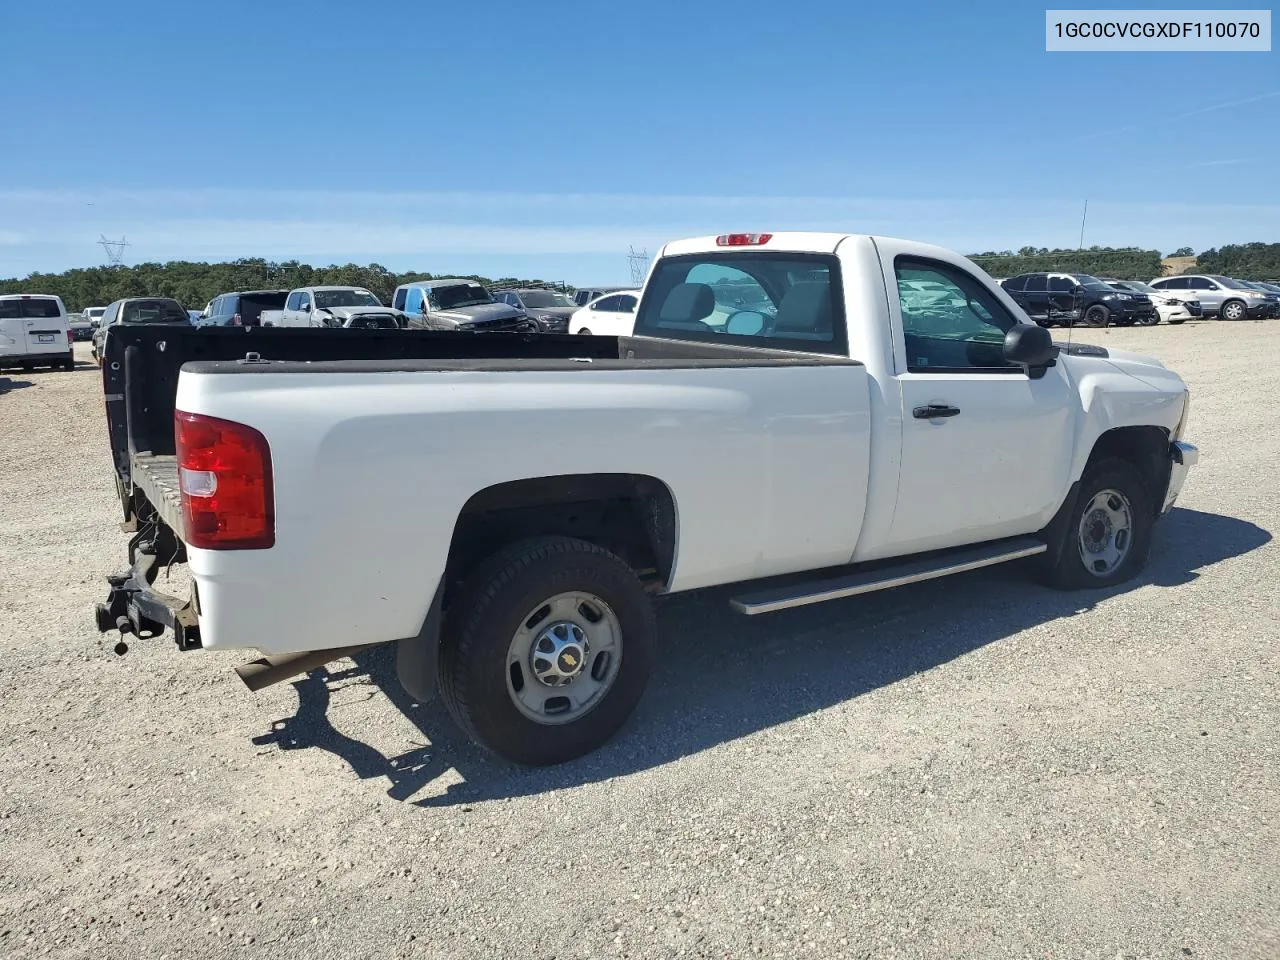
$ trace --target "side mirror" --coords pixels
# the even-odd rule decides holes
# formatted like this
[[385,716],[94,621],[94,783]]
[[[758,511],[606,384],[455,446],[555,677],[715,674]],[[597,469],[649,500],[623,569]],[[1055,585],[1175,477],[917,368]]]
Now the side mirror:
[[1047,368],[1058,356],[1058,348],[1053,342],[1051,333],[1047,329],[1035,324],[1017,324],[1006,333],[1003,349],[1004,359],[1010,363],[1030,368]]

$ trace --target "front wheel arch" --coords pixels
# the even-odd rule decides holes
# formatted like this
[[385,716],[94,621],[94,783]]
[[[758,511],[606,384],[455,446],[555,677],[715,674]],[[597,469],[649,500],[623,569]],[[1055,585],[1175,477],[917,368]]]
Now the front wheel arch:
[[1082,481],[1097,464],[1108,459],[1119,459],[1132,465],[1141,475],[1149,499],[1158,511],[1164,500],[1171,472],[1172,463],[1169,457],[1170,435],[1164,428],[1150,425],[1113,428],[1104,432],[1095,440],[1089,456],[1069,488],[1064,500],[1051,520],[1038,534],[1049,546],[1042,558],[1043,565],[1048,568],[1056,566],[1070,534],[1067,528],[1077,505]]

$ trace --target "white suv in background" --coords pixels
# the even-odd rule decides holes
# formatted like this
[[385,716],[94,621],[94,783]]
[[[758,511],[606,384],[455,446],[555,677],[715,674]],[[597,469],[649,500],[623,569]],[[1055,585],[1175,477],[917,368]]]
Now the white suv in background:
[[1220,319],[1232,321],[1246,319],[1258,319],[1270,317],[1275,314],[1274,302],[1262,291],[1252,289],[1235,279],[1219,275],[1183,275],[1171,277],[1156,278],[1149,282],[1151,286],[1162,293],[1193,296],[1200,301],[1206,316],[1215,315]]
[[567,332],[571,334],[615,336],[631,336],[635,320],[635,311],[641,294],[640,290],[623,290],[596,298],[572,314],[569,321]]
[[66,310],[62,300],[58,296],[31,294],[0,295],[0,367],[19,367],[26,371],[38,366],[57,367],[68,371],[74,369],[73,339]]

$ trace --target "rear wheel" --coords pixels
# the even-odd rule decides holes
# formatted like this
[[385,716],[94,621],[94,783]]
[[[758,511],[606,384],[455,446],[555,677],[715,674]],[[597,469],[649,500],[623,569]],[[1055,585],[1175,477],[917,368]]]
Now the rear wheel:
[[641,697],[653,665],[656,629],[652,606],[633,570],[621,559],[602,547],[580,540],[559,536],[533,539],[511,545],[480,565],[445,611],[439,664],[441,696],[452,716],[478,744],[504,759],[526,765],[548,765],[575,759],[601,746],[622,727]]
[[578,331],[578,335],[589,336],[593,334],[589,329],[584,327]]
[[1086,470],[1058,562],[1048,573],[1048,583],[1063,589],[1097,588],[1111,586],[1132,579],[1145,565],[1156,516],[1151,492],[1141,473],[1127,460],[1107,459],[1098,462]]
[[1235,300],[1225,302],[1220,309],[1220,317],[1225,320],[1232,321],[1237,321],[1242,319],[1246,316],[1247,310],[1243,302]]

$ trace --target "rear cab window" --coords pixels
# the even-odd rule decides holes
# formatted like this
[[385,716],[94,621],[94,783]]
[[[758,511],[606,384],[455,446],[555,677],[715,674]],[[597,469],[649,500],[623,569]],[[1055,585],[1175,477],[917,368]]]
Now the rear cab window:
[[168,324],[179,323],[189,323],[190,319],[186,311],[176,301],[160,300],[134,300],[123,305],[121,322],[135,324],[158,323]]
[[666,257],[656,265],[640,303],[634,328],[634,335],[848,356],[848,343],[838,259],[832,254],[750,251],[719,251]]

